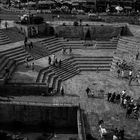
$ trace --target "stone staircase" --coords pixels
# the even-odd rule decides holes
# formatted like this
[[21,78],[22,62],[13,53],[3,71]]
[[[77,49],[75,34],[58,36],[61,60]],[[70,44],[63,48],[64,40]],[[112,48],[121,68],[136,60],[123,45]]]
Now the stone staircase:
[[137,38],[127,37],[124,37],[120,38],[118,42],[118,46],[117,50],[123,52],[128,52],[135,53],[139,48],[140,44],[139,40],[135,39]]
[[110,71],[111,64],[112,60],[113,57],[106,56],[98,57],[78,56],[74,56],[72,57],[71,57],[62,61],[62,64],[60,68],[55,66],[51,66],[41,69],[36,80],[37,83],[47,83],[48,86],[51,87],[58,92],[60,91],[61,84],[62,82],[67,80],[80,73],[80,71],[97,71],[97,67],[98,69],[98,71]]
[[[26,58],[28,58],[29,61],[33,60],[33,58],[30,54],[29,56],[29,53],[24,50],[23,47],[16,47],[18,48],[13,48],[8,50],[2,51],[0,53],[0,83],[2,84],[6,82],[6,80],[8,80],[18,65],[24,63]],[[6,73],[5,68],[6,66],[9,71],[9,74]]]
[[0,31],[0,45],[2,45],[6,44],[11,43],[11,41],[9,37],[1,30]]
[[63,41],[63,39],[61,38],[57,38],[54,36],[50,36],[52,37],[47,37],[47,38],[43,40],[38,42],[40,45],[41,46],[45,47],[48,51],[49,54],[52,54],[61,50],[62,50],[63,46],[64,46]]
[[118,38],[115,38],[109,41],[97,41],[96,43],[96,47],[94,48],[99,49],[114,49],[115,50],[117,48]]
[[51,66],[41,69],[38,75],[36,82],[38,83],[42,82],[40,83],[47,83],[48,86],[51,87],[58,92],[60,91],[60,89],[62,81],[64,81],[71,78],[76,75],[80,73],[79,72],[74,66],[69,63],[69,60],[73,58],[71,57],[62,61],[61,67]]
[[110,71],[112,61],[113,57],[111,56],[98,56],[100,57],[96,56],[74,56],[73,59],[69,60],[70,63],[80,71],[97,71],[98,68],[98,71]]
[[24,40],[25,36],[19,32],[17,28],[16,27],[12,27],[10,28],[6,29],[8,30],[4,29],[2,30],[4,34],[5,32],[5,35],[7,35],[13,44],[13,42],[16,42]]
[[83,40],[79,40],[75,41],[69,40],[71,41],[64,40],[65,48],[67,48],[71,47],[73,49],[85,49],[84,42]]
[[[118,42],[116,53],[116,54],[113,59],[111,67],[112,72],[114,70],[116,66],[116,62],[121,59],[121,60],[124,59],[129,62],[130,61],[134,60],[136,54],[140,47],[138,46],[140,46],[140,42],[139,39],[132,37],[121,37]],[[135,64],[135,65],[140,66],[140,63],[138,59],[136,63]]]
[[30,49],[32,50],[26,49],[26,52],[27,50],[29,54],[34,57],[35,60],[39,59],[43,57],[45,57],[51,54],[50,53],[47,49],[48,48],[42,47],[38,42],[34,42],[36,43],[33,43],[33,48]]

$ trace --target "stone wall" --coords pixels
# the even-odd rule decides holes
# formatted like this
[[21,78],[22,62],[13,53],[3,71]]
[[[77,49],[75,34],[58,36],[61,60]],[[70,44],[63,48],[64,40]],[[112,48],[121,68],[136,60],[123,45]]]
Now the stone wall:
[[49,25],[48,25],[45,23],[44,23],[37,25],[36,24],[34,25],[35,24],[29,25],[23,25],[19,23],[15,23],[15,26],[19,31],[20,32],[26,36],[29,37],[33,37],[37,35],[42,35],[43,34],[47,35],[50,33],[46,32],[48,33],[45,32],[48,30],[49,27],[50,29]]
[[117,35],[120,34],[122,28],[120,27],[116,27],[109,25],[100,25],[84,26],[61,26],[63,25],[55,27],[55,34],[56,32],[57,36],[67,38],[76,38],[85,39],[87,35],[88,29],[90,33],[90,39],[95,40],[108,40],[112,38],[113,37],[119,36]]
[[14,122],[18,122],[24,124],[25,126],[27,125],[36,126],[40,124],[44,125],[44,127],[51,128],[72,128],[77,134],[77,110],[78,108],[74,106],[75,107],[61,106],[46,106],[46,104],[45,104],[41,106],[41,102],[40,105],[36,105],[37,103],[33,105],[25,104],[24,105],[19,103],[20,104],[12,104],[0,103],[0,124],[9,124]]

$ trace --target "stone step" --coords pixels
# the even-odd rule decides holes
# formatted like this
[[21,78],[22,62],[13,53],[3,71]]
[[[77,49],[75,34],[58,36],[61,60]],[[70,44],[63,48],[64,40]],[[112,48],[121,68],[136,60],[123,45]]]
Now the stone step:
[[54,46],[62,45],[62,43],[60,42],[56,42],[58,43],[53,43],[50,45],[44,46],[49,50],[51,48],[56,47]]
[[[85,68],[79,68],[80,71],[97,71],[97,68],[87,68],[83,67]],[[98,71],[110,71],[110,68],[99,68]]]
[[22,47],[17,47],[15,48],[9,49],[4,51],[0,51],[0,55],[4,55],[15,52],[20,50],[24,50],[23,49]]
[[58,83],[56,86],[58,86],[54,88],[57,89],[57,92],[60,93],[60,89],[62,84],[62,80],[60,79],[59,78]]
[[[10,60],[7,65],[5,65],[9,70],[10,73],[12,67],[13,67],[14,64],[15,66],[15,61]],[[5,69],[4,68],[0,70],[0,79],[3,79],[6,73],[5,74]]]
[[44,72],[48,70],[49,68],[50,67],[46,67],[42,69],[41,69],[38,74],[36,81],[36,82],[40,82],[41,79],[43,79]]
[[21,57],[15,60],[16,61],[16,65],[19,65],[25,63],[25,57],[27,58],[28,57],[28,61],[31,61],[35,59],[29,55],[27,55],[27,56]]
[[10,58],[14,56],[15,58],[15,56],[19,56],[24,53],[28,53],[26,51],[22,49],[22,50],[17,51],[10,53],[5,54],[6,56]]
[[50,70],[48,70],[45,72],[44,72],[42,80],[42,83],[46,82],[47,76],[48,74],[52,72],[52,70],[48,69]]
[[21,54],[19,53],[20,54],[10,56],[10,58],[8,55],[9,59],[13,59],[16,60],[20,58],[21,57],[25,56],[25,57],[29,55],[27,52],[22,52]]
[[56,38],[54,37],[52,38],[39,41],[39,43],[43,44],[43,45],[48,43],[51,42],[52,42],[59,39]]
[[62,50],[63,46],[61,43],[59,46],[55,46],[52,48],[50,48],[48,49],[51,54],[55,53]]
[[46,82],[49,86],[50,88],[50,83],[52,78],[55,74],[56,73],[53,72],[49,73],[46,80],[45,79],[45,84]]
[[0,66],[0,72],[3,68],[4,70],[5,65],[6,67],[10,61],[10,59],[6,58]]

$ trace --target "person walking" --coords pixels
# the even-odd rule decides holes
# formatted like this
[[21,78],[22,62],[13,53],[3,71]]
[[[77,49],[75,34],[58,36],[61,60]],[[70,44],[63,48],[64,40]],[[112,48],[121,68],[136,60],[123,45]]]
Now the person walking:
[[5,21],[5,26],[6,30],[8,27],[8,23],[9,22]]
[[69,54],[73,53],[72,52],[72,48],[70,46],[69,50]]
[[28,40],[26,36],[25,36],[24,41],[24,45],[26,50],[27,42]]
[[88,96],[91,91],[89,87],[88,86],[86,90],[87,96]]
[[32,70],[33,72],[35,68],[34,63],[33,61],[32,66]]
[[136,56],[136,60],[138,60],[139,56],[139,51],[137,51]]
[[48,60],[49,65],[51,65],[51,57],[49,55]]
[[61,58],[58,63],[59,68],[61,68],[61,62],[62,64]]
[[64,88],[61,86],[60,92],[63,97],[64,95]]

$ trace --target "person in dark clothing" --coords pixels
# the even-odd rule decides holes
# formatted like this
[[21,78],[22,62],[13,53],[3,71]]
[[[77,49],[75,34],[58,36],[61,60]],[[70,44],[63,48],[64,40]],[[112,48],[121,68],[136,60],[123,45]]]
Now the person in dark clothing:
[[33,48],[33,42],[31,40],[30,45],[30,47]]
[[120,97],[121,97],[119,93],[116,95],[116,101],[119,102],[120,102]]
[[100,125],[104,123],[104,121],[103,120],[99,120],[98,123],[98,125]]
[[110,100],[112,93],[108,92],[107,97],[107,101],[111,101]]
[[136,60],[138,60],[139,56],[139,50],[136,55]]
[[25,35],[24,44],[25,48],[27,46],[27,42],[28,40],[26,36]]
[[110,101],[114,103],[115,102],[116,94],[115,92],[114,92],[111,97],[110,100]]
[[88,97],[88,95],[91,91],[89,87],[87,87],[86,91],[87,95]]
[[61,87],[60,92],[63,97],[64,95],[64,89],[65,88]]
[[61,67],[61,62],[62,64],[61,58],[58,63],[59,67]]
[[117,137],[119,133],[119,132],[118,128],[115,128],[114,132]]
[[119,136],[120,140],[124,140],[124,131],[125,133],[124,128],[123,128],[119,130]]
[[49,65],[51,65],[51,57],[49,55],[48,60]]
[[120,77],[120,73],[121,73],[120,69],[117,70],[118,78]]
[[126,113],[126,118],[129,118],[131,113],[132,113],[132,108],[130,107],[128,107]]
[[70,46],[69,50],[69,54],[73,53],[72,52],[72,48]]
[[57,66],[58,65],[58,61],[56,57],[55,62],[55,66]]

